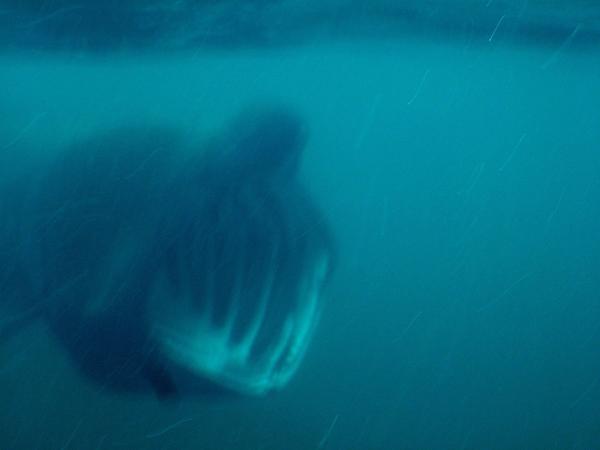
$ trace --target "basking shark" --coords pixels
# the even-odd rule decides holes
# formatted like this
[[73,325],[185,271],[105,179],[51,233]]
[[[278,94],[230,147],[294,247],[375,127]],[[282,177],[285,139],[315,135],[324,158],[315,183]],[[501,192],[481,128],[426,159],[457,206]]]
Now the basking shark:
[[298,171],[307,136],[307,126],[297,114],[280,106],[245,110],[223,133],[201,145],[192,144],[177,131],[148,125],[124,127],[76,143],[26,172],[28,177],[16,177],[3,183],[0,198],[3,218],[0,239],[0,298],[8,310],[16,311],[11,320],[0,322],[0,335],[5,338],[36,319],[44,323],[80,372],[100,385],[120,391],[153,391],[160,396],[206,394],[230,392],[259,395],[285,387],[300,365],[323,306],[323,289],[333,270],[334,252],[332,235],[314,201],[299,178]]

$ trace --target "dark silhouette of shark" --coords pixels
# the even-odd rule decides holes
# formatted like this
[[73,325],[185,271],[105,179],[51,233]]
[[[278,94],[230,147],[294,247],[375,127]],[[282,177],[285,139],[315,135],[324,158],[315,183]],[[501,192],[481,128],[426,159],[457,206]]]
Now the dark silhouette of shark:
[[120,391],[152,391],[162,397],[223,392],[261,394],[284,387],[299,366],[322,307],[322,289],[332,271],[334,256],[332,237],[322,215],[297,175],[307,136],[306,124],[294,113],[284,108],[256,108],[241,115],[222,135],[201,146],[193,145],[173,130],[147,126],[123,128],[77,143],[55,157],[2,187],[0,198],[4,219],[0,244],[0,284],[4,305],[21,312],[0,327],[0,335],[7,337],[35,319],[43,320],[81,372],[100,385]]

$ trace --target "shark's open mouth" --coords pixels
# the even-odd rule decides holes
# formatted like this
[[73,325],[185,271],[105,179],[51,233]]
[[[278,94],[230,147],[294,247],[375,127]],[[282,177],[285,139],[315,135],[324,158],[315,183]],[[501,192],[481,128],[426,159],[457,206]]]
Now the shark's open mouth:
[[[329,262],[324,255],[305,267],[294,292],[288,292],[296,298],[285,298],[275,291],[275,285],[281,281],[276,267],[272,267],[268,278],[264,278],[259,299],[248,298],[242,290],[235,291],[228,301],[228,311],[224,320],[219,320],[215,312],[218,308],[215,302],[224,300],[214,296],[207,296],[200,311],[196,305],[198,301],[186,294],[170,304],[171,308],[166,308],[164,303],[160,314],[155,315],[155,333],[162,350],[169,360],[187,372],[210,381],[220,386],[240,393],[257,395],[282,388],[296,372],[308,346],[321,308],[321,290]],[[156,290],[156,295],[168,295],[169,288],[167,279],[163,278]],[[189,381],[176,380],[183,389],[190,388]],[[282,304],[295,305],[291,308],[282,308]],[[254,305],[250,310],[247,303]]]
[[183,230],[170,251],[150,293],[149,324],[160,351],[173,367],[172,373],[185,372],[187,378],[174,380],[180,389],[193,389],[194,380],[207,380],[221,387],[245,394],[261,394],[284,387],[296,372],[308,345],[322,306],[322,288],[331,266],[330,250],[309,204],[303,201],[294,190],[273,193],[269,190],[241,188],[221,193],[214,202],[207,199],[201,227],[191,224],[188,231]]

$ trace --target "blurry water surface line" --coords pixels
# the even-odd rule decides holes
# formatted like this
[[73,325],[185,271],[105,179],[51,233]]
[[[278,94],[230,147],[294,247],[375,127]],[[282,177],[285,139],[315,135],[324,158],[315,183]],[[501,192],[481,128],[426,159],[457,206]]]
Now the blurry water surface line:
[[281,46],[318,39],[366,37],[391,37],[402,38],[414,34],[424,37],[431,34],[465,37],[480,41],[498,36],[515,41],[552,42],[560,42],[577,28],[577,44],[596,45],[600,38],[600,5],[590,0],[569,1],[565,0],[467,0],[457,1],[435,0],[308,0],[216,0],[156,0],[127,2],[90,0],[84,2],[73,0],[3,0],[0,4],[0,48],[24,47],[28,48],[108,51],[123,48],[166,50],[212,47],[236,48]]

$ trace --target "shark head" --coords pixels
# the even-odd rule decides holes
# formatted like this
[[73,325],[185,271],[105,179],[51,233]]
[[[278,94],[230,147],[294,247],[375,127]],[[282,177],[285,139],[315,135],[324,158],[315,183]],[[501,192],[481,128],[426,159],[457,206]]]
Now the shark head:
[[297,371],[308,347],[323,306],[323,289],[333,264],[330,235],[317,208],[298,179],[298,170],[301,153],[306,141],[306,126],[295,115],[285,110],[270,109],[261,113],[244,114],[234,125],[219,153],[209,159],[208,176],[199,176],[201,189],[191,203],[179,209],[183,219],[174,221],[177,230],[154,280],[148,307],[148,321],[161,352],[169,362],[170,369],[179,390],[204,390],[207,380],[217,386],[240,393],[258,395],[283,388]]

